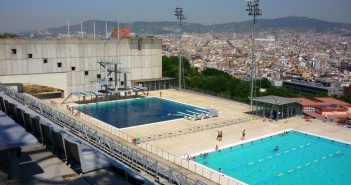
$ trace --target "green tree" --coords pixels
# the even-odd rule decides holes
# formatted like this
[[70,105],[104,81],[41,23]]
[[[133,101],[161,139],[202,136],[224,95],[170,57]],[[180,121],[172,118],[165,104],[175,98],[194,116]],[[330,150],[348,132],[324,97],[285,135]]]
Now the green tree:
[[7,33],[0,34],[0,39],[6,39],[15,38],[18,36],[16,34],[12,33],[5,32]]
[[[205,68],[200,74],[196,68],[192,68],[188,60],[184,58],[184,71],[186,87],[188,87],[202,91],[208,93],[225,97],[232,97],[240,101],[248,102],[250,94],[251,85],[250,82],[243,81],[239,79],[235,78],[229,74],[223,71],[215,69],[209,68]],[[315,95],[304,93],[298,92],[288,88],[272,86],[267,78],[263,78],[255,82],[257,96],[273,95],[285,97],[294,97],[298,96],[303,97],[314,97]],[[176,82],[178,82],[179,68],[179,62],[178,57],[168,57],[164,56],[162,59],[163,63],[163,76],[174,77]],[[344,97],[339,97],[339,98],[349,102],[351,102],[351,95]],[[262,88],[266,90],[265,92],[260,92],[258,88]],[[320,94],[317,96],[327,96],[327,94]]]
[[261,88],[263,88],[268,89],[272,87],[271,83],[267,78],[263,78],[259,80],[257,80],[259,81],[255,83],[258,84],[259,83]]

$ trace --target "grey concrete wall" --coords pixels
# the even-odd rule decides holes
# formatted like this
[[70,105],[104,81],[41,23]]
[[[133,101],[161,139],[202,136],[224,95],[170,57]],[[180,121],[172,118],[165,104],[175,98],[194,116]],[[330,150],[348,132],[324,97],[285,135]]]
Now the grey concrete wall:
[[[74,91],[85,91],[91,89],[91,81],[99,81],[96,75],[101,74],[102,79],[104,75],[100,68],[98,61],[121,61],[120,67],[125,68],[129,71],[127,84],[130,86],[132,80],[136,80],[156,78],[162,78],[162,54],[161,39],[153,38],[129,38],[131,39],[111,40],[107,41],[94,39],[38,39],[34,40],[30,39],[6,39],[0,40],[0,83],[30,83],[58,88],[65,91],[65,96]],[[16,49],[16,54],[12,54],[12,49]],[[112,74],[113,84],[115,79]],[[32,58],[29,58],[29,54],[32,54]],[[58,67],[59,63],[61,63],[62,67]],[[88,71],[88,75],[85,75],[85,71]],[[122,74],[121,81],[124,81]],[[75,70],[71,69],[75,66]]]

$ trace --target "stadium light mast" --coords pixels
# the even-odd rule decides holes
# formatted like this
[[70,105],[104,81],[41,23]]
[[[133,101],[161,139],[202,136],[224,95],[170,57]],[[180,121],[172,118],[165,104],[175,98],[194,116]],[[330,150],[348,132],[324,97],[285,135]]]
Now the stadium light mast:
[[179,59],[179,92],[181,89],[182,82],[181,84],[182,78],[182,41],[181,43],[182,37],[182,21],[186,19],[186,16],[184,15],[183,8],[179,7],[178,6],[175,10],[175,15],[179,21],[180,30],[179,37],[179,51],[178,55]]
[[247,9],[245,9],[249,12],[248,15],[254,17],[253,22],[252,41],[252,54],[251,73],[251,82],[250,101],[250,111],[253,111],[253,102],[254,86],[256,75],[256,69],[255,50],[255,32],[256,16],[262,15],[262,11],[259,6],[259,0],[247,0]]

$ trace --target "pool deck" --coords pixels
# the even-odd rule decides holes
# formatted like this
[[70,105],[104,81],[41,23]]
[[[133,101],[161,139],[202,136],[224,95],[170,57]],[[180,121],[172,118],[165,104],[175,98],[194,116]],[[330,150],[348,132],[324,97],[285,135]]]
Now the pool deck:
[[[163,149],[171,153],[181,156],[185,154],[190,154],[213,149],[217,144],[219,147],[243,141],[240,139],[242,130],[246,129],[246,135],[245,139],[250,139],[273,133],[288,129],[299,130],[351,143],[351,129],[347,128],[328,122],[322,122],[318,120],[314,120],[307,122],[301,117],[294,117],[287,120],[273,121],[264,121],[259,118],[255,120],[247,121],[220,128],[212,129],[194,133],[152,141],[150,143]],[[247,117],[253,117],[245,113],[249,109],[249,105],[238,102],[227,100],[205,95],[186,92],[181,92],[171,89],[169,90],[162,90],[162,97],[171,100],[205,108],[213,107],[221,113],[218,117],[201,120],[193,121],[182,119],[175,120],[154,124],[122,129],[122,131],[132,136],[137,137],[147,136],[204,125],[211,123]],[[223,137],[222,141],[216,140],[217,130],[223,130]],[[160,91],[150,91],[148,96],[155,96],[159,97]],[[74,104],[71,100],[70,105]]]
[[[319,120],[312,120],[311,122],[307,122],[301,117],[294,117],[287,120],[273,121],[264,121],[261,119],[253,120],[220,128],[206,130],[200,132],[152,141],[150,143],[176,155],[182,156],[186,154],[191,154],[214,149],[217,144],[220,147],[236,143],[241,142],[241,134],[242,130],[246,130],[246,140],[289,129],[293,129],[298,131],[302,131],[351,143],[351,129],[340,126],[330,122],[323,122]],[[162,93],[163,97],[173,100],[191,104],[197,106],[208,107],[212,106],[222,113],[218,118],[213,118],[204,120],[194,121],[182,120],[165,124],[163,123],[159,125],[152,125],[149,127],[142,127],[142,129],[126,129],[125,131],[132,135],[139,135],[140,132],[147,133],[151,133],[160,130],[164,132],[167,130],[172,130],[183,128],[187,126],[191,127],[203,124],[249,116],[243,112],[250,110],[249,109],[249,105],[202,95],[194,95],[193,93],[179,92],[175,90],[167,90]],[[217,130],[222,130],[223,134],[223,138],[221,142],[216,139]]]
[[[347,128],[328,122],[323,122],[319,120],[312,120],[311,122],[307,122],[301,117],[295,117],[287,120],[273,121],[263,121],[263,119],[254,120],[228,126],[221,128],[211,129],[195,133],[162,139],[150,142],[150,143],[171,153],[181,156],[185,155],[213,149],[216,145],[221,146],[229,145],[234,143],[241,142],[241,134],[242,130],[246,129],[246,135],[245,139],[250,139],[277,132],[288,129],[293,129],[299,131],[309,132],[315,134],[351,143],[351,129]],[[246,104],[212,97],[208,96],[185,92],[181,92],[174,90],[162,90],[162,97],[176,101],[185,103],[206,108],[213,107],[221,113],[219,117],[195,121],[191,121],[183,119],[145,126],[124,129],[123,131],[131,135],[140,137],[141,136],[149,135],[203,125],[210,123],[246,117],[251,117],[244,112],[249,111],[249,106]],[[222,141],[216,140],[217,130],[223,130],[223,137]],[[150,92],[150,96],[159,96],[159,91]]]
[[[182,156],[212,150],[213,150],[217,144],[220,148],[224,146],[230,145],[235,143],[242,142],[241,137],[242,130],[246,130],[246,135],[245,140],[252,139],[288,129],[293,129],[298,131],[302,131],[351,143],[351,129],[347,128],[328,122],[322,122],[318,120],[314,120],[307,122],[301,117],[296,117],[285,120],[275,121],[263,121],[263,119],[256,117],[256,120],[247,121],[219,128],[215,128],[197,132],[171,137],[156,140],[148,142],[150,144],[177,156]],[[136,127],[122,129],[122,131],[134,137],[140,137],[160,134],[170,132],[177,130],[186,129],[204,125],[216,122],[221,122],[241,118],[254,117],[245,113],[250,107],[246,104],[222,99],[205,95],[187,92],[180,92],[176,90],[162,90],[162,98],[168,99],[205,108],[213,107],[221,113],[218,117],[195,121],[191,121],[183,119]],[[216,140],[218,130],[223,130],[223,137],[222,141]],[[161,91],[150,91],[148,96],[159,96]],[[160,157],[144,151],[153,157],[160,158]],[[176,164],[176,168],[182,171]],[[186,174],[190,172],[184,169]]]

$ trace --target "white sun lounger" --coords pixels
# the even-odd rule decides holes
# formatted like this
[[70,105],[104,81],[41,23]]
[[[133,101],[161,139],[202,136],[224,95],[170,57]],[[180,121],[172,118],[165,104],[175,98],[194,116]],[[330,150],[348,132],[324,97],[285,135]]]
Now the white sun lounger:
[[218,117],[219,113],[218,111],[212,108],[208,108],[210,109],[206,109],[212,114],[213,117]]
[[187,112],[192,113],[195,117],[197,119],[201,119],[205,118],[205,115],[203,113],[190,111],[191,110],[186,110]]
[[186,120],[187,119],[194,121],[196,118],[192,115],[178,111],[177,113],[180,114],[182,114]]
[[209,112],[204,110],[198,109],[194,109],[196,110],[206,115],[204,116],[207,118],[211,118],[214,116]]

